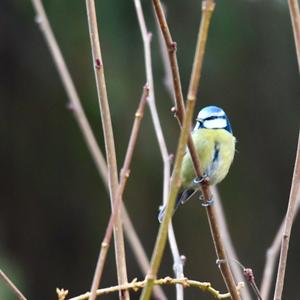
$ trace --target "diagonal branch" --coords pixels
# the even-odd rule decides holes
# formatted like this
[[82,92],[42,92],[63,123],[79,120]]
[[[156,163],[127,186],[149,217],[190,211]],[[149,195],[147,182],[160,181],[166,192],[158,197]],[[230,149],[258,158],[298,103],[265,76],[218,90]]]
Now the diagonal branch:
[[281,300],[284,283],[288,251],[291,232],[296,206],[297,195],[300,187],[300,134],[299,132],[297,151],[295,164],[289,201],[285,222],[281,243],[281,250],[278,270],[276,283],[274,296],[274,300]]
[[[170,159],[160,123],[156,107],[154,89],[152,67],[150,41],[151,43],[151,35],[148,31],[146,25],[142,8],[140,0],[134,0],[137,15],[142,37],[143,41],[146,73],[146,77],[149,84],[150,92],[148,101],[152,118],[161,154],[163,161],[164,168],[163,193],[163,203],[165,206],[169,192],[170,168]],[[168,234],[170,246],[173,258],[173,266],[176,278],[180,279],[184,277],[183,270],[183,262],[180,255],[176,240],[175,235],[172,224],[170,222],[169,229],[169,234]],[[184,294],[182,285],[176,285],[176,296],[177,300],[183,300]]]
[[[270,247],[267,249],[266,254],[266,260],[260,289],[262,298],[264,299],[268,299],[271,287],[272,280],[274,273],[275,266],[277,262],[277,258],[280,251],[281,241],[282,236],[284,228],[285,220],[285,216],[278,230]],[[295,220],[296,215],[299,211],[300,207],[300,190],[298,190],[296,204],[296,209],[294,217]]]
[[[107,161],[109,182],[109,186],[111,205],[113,207],[116,197],[116,193],[118,185],[118,175],[114,140],[111,119],[106,87],[103,63],[100,45],[95,5],[94,0],[86,0],[87,15],[92,52],[98,97],[101,115],[105,144]],[[114,228],[115,246],[115,254],[117,266],[118,280],[119,284],[127,284],[127,274],[124,241],[122,225],[120,213],[118,212]],[[124,293],[120,293],[120,299],[129,299],[129,293],[125,291]]]
[[289,9],[290,13],[293,30],[297,57],[298,65],[299,73],[300,71],[300,17],[298,0],[288,0]]
[[6,284],[14,293],[19,300],[27,300],[27,299],[22,293],[8,277],[0,268],[0,277]]
[[[36,13],[36,19],[42,32],[56,66],[69,100],[69,106],[72,110],[75,118],[81,130],[84,139],[91,154],[98,172],[106,187],[108,188],[107,172],[108,174],[106,163],[104,158],[87,119],[73,81],[62,54],[49,23],[46,13],[42,4],[41,0],[31,0]],[[150,264],[132,223],[124,205],[122,211],[122,217],[125,229],[125,233],[134,254],[143,273],[146,274]],[[153,292],[157,293],[157,298],[165,300],[165,297],[161,289],[157,289]]]
[[[192,74],[189,87],[188,96],[188,103],[196,101],[196,96],[199,84],[208,31],[211,18],[215,5],[214,0],[208,0],[202,2],[202,17],[199,32]],[[153,0],[155,10],[169,53],[169,58],[171,66],[176,102],[176,116],[181,125],[184,113],[183,95],[182,97],[180,79],[176,54],[176,44],[172,39],[164,14],[161,4],[159,0]],[[220,269],[227,287],[231,294],[233,299],[240,299],[236,289],[234,281],[228,262],[223,241],[221,237],[216,211],[214,206],[208,206],[206,210],[218,260],[222,264],[219,264]],[[194,146],[192,139],[190,134],[188,142],[188,146],[194,165],[196,176],[201,178],[201,171],[199,159]],[[209,187],[204,185],[201,187],[205,201],[211,199],[212,195]]]
[[[235,279],[237,282],[244,281],[245,277],[242,270],[236,262],[239,261],[238,257],[234,248],[226,220],[226,216],[225,216],[220,195],[216,186],[211,187],[214,197],[215,201],[215,208],[216,214],[219,224],[220,231],[224,241],[224,244],[230,266]],[[247,283],[244,288],[240,292],[242,300],[251,300],[252,298]]]
[[193,112],[195,102],[191,101],[188,101],[187,106],[187,111],[184,120],[181,132],[179,139],[174,167],[171,179],[170,190],[164,217],[160,226],[154,249],[152,256],[150,268],[147,275],[146,280],[146,284],[144,289],[140,298],[142,300],[147,300],[151,297],[151,292],[161,261],[163,252],[165,247],[169,224],[172,217],[173,210],[177,194],[179,190],[180,184],[180,174],[181,166],[183,158],[185,151],[187,141],[189,134],[191,124]]
[[138,109],[137,110],[127,150],[123,166],[121,170],[120,182],[117,189],[116,194],[116,200],[114,203],[114,208],[111,214],[104,238],[102,242],[93,282],[89,299],[92,300],[96,298],[96,291],[100,283],[102,276],[105,262],[110,244],[111,239],[113,230],[122,202],[123,195],[127,181],[129,177],[132,158],[136,143],[144,111],[145,106],[149,92],[149,89],[147,85],[145,85]]
[[38,24],[44,37],[57,69],[64,88],[67,94],[69,103],[68,105],[71,109],[82,133],[82,135],[91,154],[98,171],[104,182],[107,182],[107,169],[105,160],[96,140],[92,130],[83,109],[77,92],[69,71],[67,67],[63,56],[53,33],[41,0],[31,0],[36,13],[36,21]]
[[[217,218],[219,221],[221,234],[224,238],[224,242],[226,251],[229,258],[229,263],[233,274],[235,279],[239,282],[244,280],[244,276],[242,270],[234,261],[239,261],[238,257],[235,250],[230,234],[227,223],[220,195],[216,186],[212,186],[212,192],[215,199],[215,203]],[[169,94],[170,98],[176,103],[174,97],[174,89],[173,85],[171,68],[167,49],[160,29],[158,26],[158,33],[160,50],[165,73],[163,81],[166,89]],[[241,295],[244,300],[251,300],[251,297],[248,285],[244,285],[246,286],[240,291]],[[166,16],[166,8],[163,6],[165,14]],[[158,22],[155,23],[158,25]]]

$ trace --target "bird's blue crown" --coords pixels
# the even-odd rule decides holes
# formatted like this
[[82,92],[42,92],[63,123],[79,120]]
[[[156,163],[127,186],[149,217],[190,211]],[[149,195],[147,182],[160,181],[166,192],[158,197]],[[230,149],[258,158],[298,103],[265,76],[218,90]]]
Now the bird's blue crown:
[[229,121],[224,111],[220,108],[216,106],[207,106],[200,110],[196,119],[196,124],[194,130],[196,130],[200,128],[213,129],[224,129],[231,133],[232,133],[232,129]]

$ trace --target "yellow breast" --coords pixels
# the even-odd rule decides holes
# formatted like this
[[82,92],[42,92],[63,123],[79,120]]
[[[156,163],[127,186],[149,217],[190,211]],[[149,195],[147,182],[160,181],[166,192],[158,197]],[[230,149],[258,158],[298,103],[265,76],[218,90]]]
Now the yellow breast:
[[[217,184],[224,179],[228,172],[234,157],[235,149],[235,137],[227,131],[223,129],[206,129],[202,128],[195,131],[192,136],[200,162],[202,174],[206,174],[209,178],[211,185]],[[181,179],[183,187],[189,187],[193,186],[193,179],[196,177],[189,151],[187,150],[183,160],[181,172]]]

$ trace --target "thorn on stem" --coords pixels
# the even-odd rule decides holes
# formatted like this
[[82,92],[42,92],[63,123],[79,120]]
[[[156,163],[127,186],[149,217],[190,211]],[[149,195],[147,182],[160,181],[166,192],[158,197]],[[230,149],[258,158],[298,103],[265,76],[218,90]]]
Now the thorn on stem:
[[171,109],[171,111],[174,115],[175,118],[177,114],[177,109],[174,105]]
[[96,58],[95,61],[95,67],[96,69],[100,69],[103,65],[100,59],[101,58]]
[[169,46],[168,49],[170,52],[173,52],[177,50],[177,43],[173,41]]
[[180,259],[182,263],[183,267],[185,264],[187,259],[185,255],[180,255]]
[[245,277],[248,282],[253,283],[255,279],[253,271],[251,268],[244,268],[243,271]]
[[125,177],[128,179],[130,175],[130,171],[129,168],[125,174]]
[[147,96],[149,95],[150,87],[148,82],[146,82],[144,86],[144,89],[146,93],[146,97]]
[[124,298],[125,296],[125,294],[126,290],[121,290],[120,293],[121,293],[121,297]]

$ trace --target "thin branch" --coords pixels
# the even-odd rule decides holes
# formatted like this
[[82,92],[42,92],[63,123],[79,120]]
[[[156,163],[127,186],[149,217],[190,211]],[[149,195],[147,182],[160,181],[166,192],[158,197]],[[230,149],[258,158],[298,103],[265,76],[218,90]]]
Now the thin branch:
[[[216,186],[211,187],[214,197],[215,201],[215,209],[217,217],[219,224],[220,232],[224,242],[225,248],[230,266],[233,274],[236,281],[239,282],[244,280],[244,275],[241,269],[234,261],[239,261],[238,257],[234,248],[226,220],[225,214],[224,212],[220,195]],[[250,300],[252,299],[247,283],[244,288],[240,292],[242,300]]]
[[[50,25],[45,11],[42,4],[41,0],[31,0],[36,13],[36,20],[42,32],[56,66],[69,100],[69,107],[72,108],[75,118],[81,130],[98,172],[106,187],[108,187],[107,173],[108,174],[106,163],[104,158],[87,119],[83,109],[77,92],[69,71]],[[125,207],[123,205],[122,210],[122,217],[125,229],[125,233],[134,254],[142,271],[145,276],[149,268],[150,264],[142,245],[133,226]],[[154,291],[159,299],[166,299],[160,287]]]
[[[197,44],[192,74],[190,82],[187,101],[195,103],[200,79],[202,66],[209,26],[212,14],[216,3],[212,0],[208,0],[202,2],[202,15]],[[164,14],[161,4],[159,0],[153,0],[155,11],[169,52],[169,56],[171,67],[175,92],[176,104],[176,116],[181,124],[184,113],[183,99],[182,94],[178,67],[176,53],[176,44],[172,39]],[[222,262],[219,266],[227,287],[231,294],[233,299],[240,299],[235,286],[234,280],[228,262],[223,241],[221,237],[218,221],[214,206],[208,206],[206,210],[218,260]],[[199,159],[190,134],[188,144],[189,150],[193,161],[195,170],[197,177],[201,177],[201,171]],[[205,201],[208,201],[212,196],[209,186],[202,185],[202,190]]]
[[[221,198],[219,194],[217,186],[212,186],[212,194],[214,195],[217,218],[219,220],[220,226],[221,235],[224,239],[225,248],[229,258],[229,262],[233,275],[237,282],[244,280],[244,276],[242,270],[237,264],[233,263],[232,264],[233,260],[239,261],[238,257],[235,250],[228,228],[226,219],[222,204]],[[166,89],[169,94],[170,98],[176,103],[174,96],[174,89],[173,85],[171,68],[167,50],[158,22],[156,22],[157,27],[158,31],[159,44],[163,63],[165,73],[163,82],[164,82]],[[247,284],[240,292],[243,300],[251,300],[251,295],[248,286]],[[163,5],[165,16],[166,14],[166,9]]]
[[183,122],[185,110],[181,84],[177,59],[176,55],[177,45],[173,40],[167,23],[162,6],[159,0],[152,0],[155,12],[165,41],[166,47],[168,51],[171,69],[176,102],[175,115],[179,120],[180,124],[184,123]]
[[113,212],[111,214],[104,238],[101,244],[101,247],[97,264],[93,284],[92,286],[97,288],[91,289],[90,299],[95,299],[96,295],[96,290],[100,283],[102,276],[105,262],[110,244],[111,239],[113,230],[122,202],[123,195],[127,181],[129,177],[132,158],[141,124],[147,99],[149,93],[149,89],[147,85],[145,85],[141,99],[137,111],[136,110],[135,118],[130,137],[128,147],[127,149],[123,166],[121,170],[120,182],[116,192],[116,200],[114,204]]
[[[226,299],[230,298],[230,294],[226,293],[222,294],[217,290],[213,288],[209,282],[201,282],[193,280],[187,279],[188,278],[177,279],[169,277],[154,280],[153,284],[162,286],[163,285],[175,285],[180,284],[185,288],[189,287],[193,287],[198,289],[204,292],[210,293],[214,298],[219,299]],[[146,280],[142,281],[138,281],[135,279],[130,283],[125,284],[127,285],[122,285],[114,286],[107,288],[97,290],[97,296],[104,295],[116,292],[123,290],[127,290],[129,289],[135,292],[144,287],[146,283]],[[88,292],[87,293],[71,298],[66,300],[84,300],[88,298],[90,293]],[[244,282],[240,282],[236,287],[239,292],[244,286]],[[65,299],[60,299],[63,300]]]
[[[281,240],[284,228],[285,220],[285,216],[278,230],[270,247],[267,249],[266,254],[266,260],[260,289],[261,293],[263,299],[268,299],[271,287],[272,279],[273,279],[274,271],[278,256],[279,252],[280,252]],[[296,209],[294,219],[299,211],[300,207],[300,190],[298,190],[297,198],[296,203]]]
[[[155,23],[158,35],[158,39],[161,56],[164,69],[164,77],[163,82],[168,93],[175,105],[176,103],[174,92],[174,89],[172,73],[171,67],[169,59],[168,50],[158,22],[157,17]],[[166,7],[162,2],[162,6],[164,11],[165,17],[167,17],[167,11]]]
[[[163,161],[164,168],[163,201],[163,205],[166,205],[167,200],[169,192],[170,166],[170,158],[165,141],[159,119],[156,106],[153,79],[150,42],[151,44],[151,35],[148,31],[146,25],[142,8],[140,0],[134,0],[137,15],[142,37],[143,41],[146,73],[146,78],[149,83],[150,93],[149,98],[149,102],[150,110],[154,127],[159,145],[160,150]],[[173,258],[174,271],[177,279],[184,278],[183,269],[183,262],[179,253],[179,252],[172,224],[170,222],[169,229],[169,242]],[[184,294],[182,285],[176,285],[176,300],[184,300]]]
[[260,289],[261,293],[263,299],[268,299],[270,292],[275,267],[280,249],[282,236],[284,228],[285,221],[285,217],[281,224],[271,245],[267,250],[266,253],[266,260],[263,275]]
[[300,185],[300,134],[299,132],[297,151],[295,164],[289,201],[285,222],[284,229],[282,237],[281,246],[281,250],[278,270],[276,283],[274,296],[274,300],[281,300],[284,283],[288,251],[291,232],[296,207],[297,197]]
[[13,292],[19,300],[27,300],[27,299],[22,293],[8,277],[0,268],[0,277]]
[[149,85],[149,95],[148,102],[150,109],[152,120],[157,138],[164,166],[164,178],[163,199],[166,199],[168,195],[169,184],[170,172],[170,161],[168,152],[165,140],[163,134],[159,119],[155,102],[155,98],[153,78],[152,70],[151,51],[150,42],[151,44],[151,33],[147,31],[141,4],[139,0],[134,0],[137,15],[142,37],[143,41],[144,51],[145,64],[146,74],[146,78]]
[[69,103],[68,106],[72,111],[81,131],[98,171],[103,181],[107,183],[107,169],[105,160],[96,140],[83,109],[77,92],[69,71],[67,67],[63,56],[53,33],[41,0],[32,0],[32,4],[35,10],[36,15],[35,19],[39,26],[47,44],[62,82],[67,95]]
[[290,13],[293,30],[295,43],[296,49],[297,58],[299,71],[300,73],[300,17],[298,0],[288,0],[289,9]]
[[[92,52],[98,97],[100,109],[105,143],[108,170],[111,205],[113,207],[116,197],[116,193],[118,185],[118,175],[114,140],[111,119],[106,87],[103,62],[102,57],[99,38],[95,4],[94,0],[86,0],[87,16]],[[118,212],[114,228],[115,246],[115,254],[117,266],[118,280],[119,284],[127,284],[127,279],[126,260],[125,255],[123,231],[120,212]],[[93,295],[98,286],[95,285],[97,281],[97,274],[95,273],[91,290]],[[120,293],[120,299],[129,299],[129,293],[125,291],[124,293]],[[91,295],[90,300],[95,299]]]
[[150,270],[148,272],[146,279],[146,284],[141,296],[140,300],[147,300],[150,298],[153,285],[155,279],[161,262],[163,252],[165,247],[168,231],[169,223],[172,217],[175,202],[180,186],[180,174],[181,166],[183,158],[185,151],[187,140],[189,135],[193,112],[195,101],[188,101],[187,105],[187,109],[182,128],[179,139],[174,167],[171,179],[170,191],[165,212],[162,222],[160,226],[154,249],[151,260]]
[[[122,219],[125,225],[126,224],[127,224],[125,233],[128,240],[131,244],[135,246],[133,249],[135,255],[138,263],[143,274],[146,276],[147,272],[148,271],[150,267],[150,263],[143,247],[137,235],[129,217],[124,209],[122,209]],[[167,300],[167,298],[161,286],[155,286],[153,290],[153,298],[157,299],[158,300]]]
[[[191,101],[196,101],[196,98],[199,85],[205,50],[209,27],[211,19],[215,6],[214,0],[202,2],[202,16],[199,31],[198,38],[193,67],[188,93],[187,99]],[[216,209],[213,205],[211,206],[207,206],[206,210],[209,222],[211,232],[215,247],[217,258],[221,263],[219,266],[225,283],[233,299],[241,299],[237,292],[233,276],[231,272],[226,254],[223,240],[221,236],[219,221],[217,218]],[[198,157],[196,153],[191,153],[198,178],[202,178],[201,170]],[[208,201],[213,196],[208,185],[202,185],[202,190],[205,201]]]

